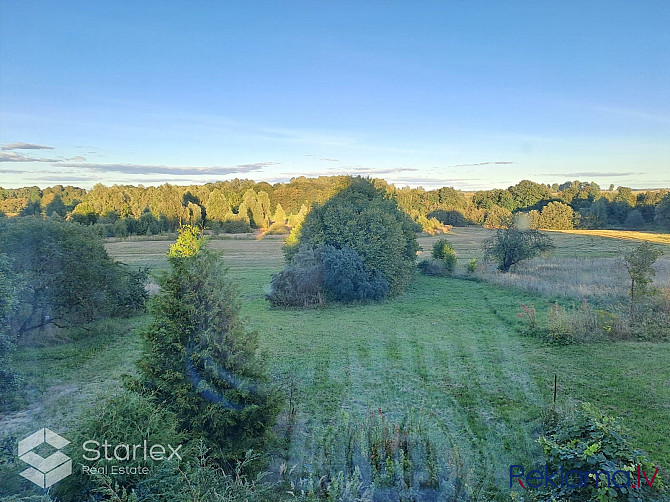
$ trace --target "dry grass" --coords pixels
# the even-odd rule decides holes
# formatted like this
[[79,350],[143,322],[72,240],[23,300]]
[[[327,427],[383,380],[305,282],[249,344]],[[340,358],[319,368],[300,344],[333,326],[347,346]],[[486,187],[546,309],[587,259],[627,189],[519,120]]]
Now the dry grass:
[[663,244],[670,244],[670,234],[664,233],[653,233],[633,231],[617,230],[553,230],[549,232],[555,232],[568,234],[593,236],[617,239],[641,241]]
[[[470,258],[476,258],[480,264],[475,276],[485,281],[507,287],[513,287],[536,293],[548,298],[563,298],[596,300],[600,303],[617,303],[626,298],[629,279],[621,257],[644,239],[657,244],[665,254],[655,265],[656,275],[654,283],[656,287],[670,287],[670,234],[660,234],[607,230],[552,231],[550,235],[555,246],[550,255],[523,262],[506,274],[499,273],[494,265],[483,263],[482,242],[496,231],[474,227],[455,228],[446,237],[452,244],[458,255],[457,274],[467,275],[465,268]],[[439,237],[420,237],[419,242],[423,249],[419,258],[428,257],[433,244]]]
[[[572,258],[538,258],[519,264],[514,271],[504,274],[499,272],[494,265],[488,264],[478,270],[477,276],[488,282],[507,287],[515,287],[551,298],[571,298],[577,300],[596,300],[600,303],[614,303],[623,301],[627,297],[630,280],[621,258],[603,257],[590,259]],[[654,282],[655,287],[670,287],[670,258],[660,258],[655,266],[656,274]]]

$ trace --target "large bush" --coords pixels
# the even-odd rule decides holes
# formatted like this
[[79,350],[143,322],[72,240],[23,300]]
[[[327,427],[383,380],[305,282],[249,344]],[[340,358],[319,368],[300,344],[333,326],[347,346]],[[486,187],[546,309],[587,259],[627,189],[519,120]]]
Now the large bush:
[[88,228],[77,224],[30,218],[0,220],[0,239],[2,250],[11,260],[11,270],[19,278],[19,286],[16,294],[18,305],[11,322],[13,332],[20,336],[33,332],[41,332],[49,326],[68,327],[85,323],[105,316],[130,314],[143,307],[146,296],[144,285],[147,277],[145,271],[134,271],[110,258],[105,249],[101,238]]
[[397,202],[382,189],[376,188],[371,181],[359,177],[349,179],[348,185],[321,205],[316,205],[290,238],[285,249],[285,255],[289,263],[301,246],[315,248],[321,245],[329,245],[338,249],[351,248],[359,255],[366,268],[371,272],[378,271],[388,283],[391,294],[402,291],[410,282],[414,269],[418,247],[416,233],[420,228],[409,216],[398,208]]

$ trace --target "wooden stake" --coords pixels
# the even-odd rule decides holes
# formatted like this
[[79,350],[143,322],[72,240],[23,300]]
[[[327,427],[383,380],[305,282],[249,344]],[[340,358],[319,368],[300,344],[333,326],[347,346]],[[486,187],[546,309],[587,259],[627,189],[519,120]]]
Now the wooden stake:
[[557,374],[555,374],[554,384],[554,388],[553,399],[554,404],[556,403],[557,391]]

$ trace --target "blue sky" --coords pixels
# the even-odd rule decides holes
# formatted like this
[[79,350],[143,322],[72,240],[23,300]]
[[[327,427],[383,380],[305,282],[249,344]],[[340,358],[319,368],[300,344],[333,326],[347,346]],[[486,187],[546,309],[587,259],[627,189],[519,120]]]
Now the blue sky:
[[545,1],[439,1],[181,2],[3,0],[0,4],[0,186],[71,184],[90,188],[94,183],[199,183],[237,177],[276,182],[296,176],[351,173],[381,177],[400,186],[453,186],[467,190],[507,186],[525,178],[547,183],[578,179],[644,188],[670,185],[670,1]]

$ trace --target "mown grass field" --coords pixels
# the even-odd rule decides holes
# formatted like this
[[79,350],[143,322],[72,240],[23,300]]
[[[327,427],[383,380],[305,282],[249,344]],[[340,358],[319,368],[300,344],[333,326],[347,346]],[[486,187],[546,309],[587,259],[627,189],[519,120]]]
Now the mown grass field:
[[[557,347],[520,334],[518,315],[521,303],[543,304],[547,297],[485,282],[418,276],[406,294],[380,304],[298,310],[273,310],[263,298],[272,274],[282,269],[281,238],[258,240],[212,240],[211,247],[222,250],[232,278],[239,284],[243,313],[259,335],[269,371],[296,386],[296,413],[289,451],[283,453],[287,464],[301,474],[316,471],[329,457],[341,423],[359,424],[370,411],[379,410],[396,424],[406,415],[421,416],[422,426],[438,448],[438,459],[446,484],[458,478],[462,490],[479,500],[505,499],[509,491],[509,464],[541,464],[542,456],[536,440],[543,411],[552,401],[554,374],[558,375],[558,403],[562,405],[577,400],[591,401],[606,411],[623,417],[636,444],[662,465],[662,480],[670,465],[670,344],[644,342],[594,343]],[[119,374],[131,371],[142,347],[136,334],[125,328],[145,323],[147,318],[135,318],[119,329],[100,329],[96,335],[56,347],[18,350],[15,359],[33,389],[26,402],[26,413],[0,417],[0,423],[10,424],[17,434],[50,424],[67,429],[77,418],[73,410],[93,401],[97,392],[117,386]],[[556,259],[613,258],[631,243],[598,237],[556,234]],[[107,249],[115,258],[133,265],[163,268],[169,241],[108,242]],[[461,266],[471,257],[481,257],[480,243],[491,232],[484,229],[457,229],[449,237],[458,251]],[[427,251],[436,237],[420,239]]]

